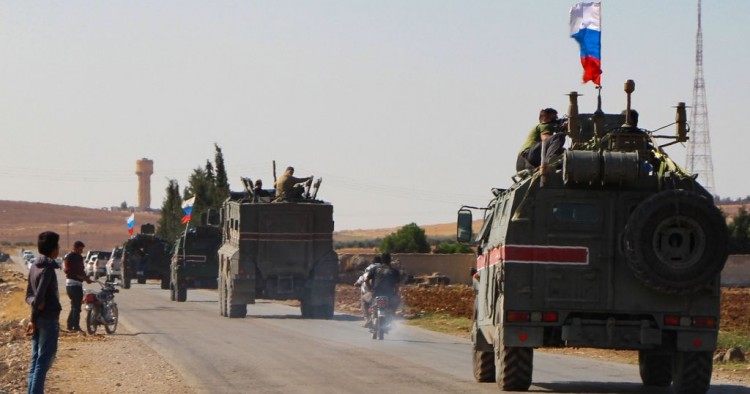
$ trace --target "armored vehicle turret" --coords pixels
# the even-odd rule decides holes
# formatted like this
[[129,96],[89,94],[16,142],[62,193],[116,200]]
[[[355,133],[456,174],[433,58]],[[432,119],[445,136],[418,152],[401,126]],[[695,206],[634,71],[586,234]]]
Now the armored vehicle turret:
[[[309,181],[304,191],[294,198],[288,198],[281,202],[273,202],[275,197],[273,190],[254,191],[249,186],[244,193],[235,193],[224,203],[222,211],[223,231],[223,243],[219,251],[219,306],[221,315],[232,318],[241,318],[247,315],[247,304],[254,304],[257,299],[300,300],[302,318],[315,318],[330,319],[333,315],[335,291],[335,281],[338,269],[338,257],[333,248],[333,205],[315,198],[321,180],[317,180],[311,190]],[[243,181],[246,185],[253,185],[246,177]]]
[[162,289],[169,289],[170,279],[170,258],[171,242],[154,235],[154,224],[145,224],[141,226],[141,232],[126,241],[123,245],[123,251],[122,262],[123,288],[127,289],[130,288],[131,281],[134,277],[139,284],[145,284],[147,279],[159,279]]
[[[666,137],[636,126],[629,100],[635,84],[628,80],[626,87],[628,105],[624,114],[604,114],[600,108],[592,114],[578,114],[577,93],[572,93],[566,132],[572,142],[565,152],[537,168],[521,171],[513,177],[514,182],[508,189],[492,189],[494,197],[485,208],[462,207],[458,214],[458,241],[474,243],[478,247],[475,315],[472,331],[474,376],[480,382],[496,381],[502,390],[526,391],[532,382],[534,347],[579,347],[638,350],[641,379],[646,386],[673,386],[676,393],[705,393],[710,385],[713,352],[717,345],[720,308],[720,274],[727,257],[727,232],[725,220],[707,190],[669,158],[661,147],[688,140],[684,103],[678,103],[675,135]],[[484,222],[479,234],[472,235],[472,209],[484,211]],[[666,139],[667,144],[660,146],[657,141]]]

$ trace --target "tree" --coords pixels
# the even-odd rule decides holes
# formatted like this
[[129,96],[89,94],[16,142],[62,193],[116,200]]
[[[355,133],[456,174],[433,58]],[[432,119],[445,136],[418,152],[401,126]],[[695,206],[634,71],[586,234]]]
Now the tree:
[[396,232],[385,237],[379,246],[379,250],[384,253],[429,253],[430,247],[427,241],[424,229],[420,228],[416,223],[411,223],[402,227]]
[[167,240],[172,241],[176,239],[184,230],[184,226],[181,222],[182,214],[182,199],[180,195],[178,182],[174,179],[170,179],[166,191],[166,195],[162,207],[162,213],[158,223],[157,235]]
[[744,206],[739,208],[738,213],[733,218],[732,222],[728,225],[729,239],[729,254],[750,254],[750,215]]
[[120,205],[120,209],[125,210],[127,210],[128,206],[126,201],[123,201]]
[[223,155],[221,148],[216,143],[214,144],[215,150],[215,156],[214,160],[216,172],[215,179],[215,187],[216,201],[221,202],[225,201],[229,195],[229,191],[228,177],[226,171]]
[[201,215],[211,208],[216,208],[215,205],[213,189],[214,189],[213,181],[208,178],[205,170],[199,167],[194,169],[188,180],[188,186],[185,191],[184,198],[187,199],[195,197],[195,201],[192,210],[192,217],[191,222],[200,223],[200,219]]
[[442,242],[437,244],[434,250],[434,253],[439,254],[445,254],[468,253],[472,253],[473,249],[469,246],[455,242]]

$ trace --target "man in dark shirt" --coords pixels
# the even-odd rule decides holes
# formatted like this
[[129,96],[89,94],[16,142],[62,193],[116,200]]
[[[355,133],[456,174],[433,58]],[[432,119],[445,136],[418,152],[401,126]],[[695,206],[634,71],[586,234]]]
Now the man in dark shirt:
[[66,276],[66,291],[71,303],[70,311],[67,320],[67,331],[82,331],[80,327],[80,317],[83,294],[83,282],[92,283],[92,281],[85,273],[82,253],[85,247],[84,243],[80,241],[75,241],[73,250],[64,257],[64,272]]
[[373,270],[368,275],[368,281],[371,285],[373,297],[381,296],[385,296],[389,297],[389,304],[390,308],[395,310],[398,306],[400,302],[398,295],[398,289],[401,279],[400,272],[391,265],[391,257],[390,253],[383,253],[381,257],[382,264]]
[[56,355],[59,332],[59,316],[62,309],[60,303],[58,285],[55,269],[59,267],[55,260],[59,254],[59,234],[49,231],[38,234],[38,249],[39,255],[30,268],[26,293],[26,301],[31,307],[31,315],[26,334],[32,337],[32,350],[30,366],[28,376],[28,393],[43,393],[47,373]]

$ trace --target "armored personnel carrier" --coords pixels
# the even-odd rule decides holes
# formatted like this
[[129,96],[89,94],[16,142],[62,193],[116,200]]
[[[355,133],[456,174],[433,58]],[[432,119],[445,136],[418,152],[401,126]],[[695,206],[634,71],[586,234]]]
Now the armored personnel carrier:
[[242,193],[233,193],[223,206],[222,212],[223,228],[223,243],[219,251],[219,309],[222,316],[233,318],[244,318],[247,313],[247,304],[254,304],[257,298],[301,301],[301,313],[303,318],[331,319],[334,313],[335,281],[338,269],[338,257],[333,248],[332,234],[334,229],[333,206],[329,203],[316,199],[320,178],[312,185],[308,182],[304,191],[295,198],[274,202],[274,191],[266,190],[253,194],[252,182],[245,178],[246,191]]
[[170,279],[170,257],[171,243],[155,235],[154,232],[155,228],[153,224],[142,224],[140,233],[127,240],[123,245],[122,267],[123,283],[123,288],[127,289],[130,288],[131,280],[135,278],[139,284],[146,283],[146,279],[156,279],[160,280],[162,289],[169,289]]
[[[668,157],[662,147],[688,140],[685,103],[678,103],[675,136],[665,136],[637,127],[630,109],[630,94],[635,90],[633,81],[626,82],[627,109],[623,114],[604,114],[600,106],[594,114],[578,114],[577,94],[573,91],[565,131],[572,142],[571,147],[539,168],[517,172],[509,189],[492,189],[494,197],[485,208],[463,207],[458,212],[458,241],[474,243],[478,247],[475,316],[472,330],[474,378],[480,382],[496,381],[502,390],[527,391],[532,381],[534,347],[579,347],[638,350],[641,379],[645,386],[672,386],[676,393],[705,393],[710,385],[713,352],[717,345],[720,310],[720,274],[727,257],[727,226],[710,193]],[[479,233],[472,237],[472,210],[484,210],[484,223]],[[661,139],[668,140],[663,146],[656,143]]]
[[206,220],[206,213],[201,217],[202,225],[186,229],[182,236],[175,241],[170,264],[171,273],[170,290],[170,300],[181,302],[186,301],[188,288],[217,288],[218,256],[218,250],[222,243],[222,233],[220,227],[208,224]]

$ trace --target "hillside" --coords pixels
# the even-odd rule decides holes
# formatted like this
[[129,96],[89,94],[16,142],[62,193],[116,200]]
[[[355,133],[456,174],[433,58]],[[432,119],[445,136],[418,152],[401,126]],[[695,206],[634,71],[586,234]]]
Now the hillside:
[[[123,243],[128,237],[126,220],[130,213],[122,211],[115,212],[106,210],[50,204],[16,201],[0,201],[0,243],[35,242],[38,234],[43,231],[50,230],[60,234],[62,251],[67,251],[75,240],[82,240],[87,246],[88,250],[103,250],[112,249],[115,245]],[[159,216],[158,212],[136,212],[136,228],[145,223],[157,223]]]
[[[87,244],[88,249],[111,249],[114,245],[121,244],[128,236],[126,222],[129,212],[97,209],[40,203],[0,200],[0,243],[34,242],[38,233],[47,230],[58,232],[61,236],[61,246],[65,249],[69,248],[68,244],[79,239]],[[335,242],[343,242],[381,238],[398,230],[398,228],[382,228],[380,229],[363,229],[336,231],[334,235]],[[456,223],[446,223],[442,224],[421,225],[429,238],[454,238],[456,233]],[[159,212],[136,212],[136,228],[145,223],[158,223]],[[736,214],[742,205],[738,204],[720,205],[729,218]],[[482,221],[474,221],[474,232],[478,231]]]

